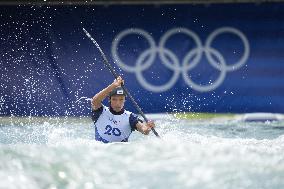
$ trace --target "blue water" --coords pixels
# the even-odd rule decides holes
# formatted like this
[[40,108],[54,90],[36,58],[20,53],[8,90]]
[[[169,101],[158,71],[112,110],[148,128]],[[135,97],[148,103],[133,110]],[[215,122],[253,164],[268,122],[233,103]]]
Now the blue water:
[[253,189],[279,189],[284,187],[284,122],[251,123],[229,120],[211,120],[203,121],[179,120],[171,118],[156,120],[157,131],[163,138],[158,140],[154,135],[144,136],[137,132],[133,133],[128,143],[103,144],[92,140],[93,131],[91,127],[91,122],[89,118],[2,118],[0,120],[0,188],[10,189],[36,189],[40,188],[55,189],[62,189],[121,188],[161,189],[168,188],[219,189],[238,189],[242,188]]

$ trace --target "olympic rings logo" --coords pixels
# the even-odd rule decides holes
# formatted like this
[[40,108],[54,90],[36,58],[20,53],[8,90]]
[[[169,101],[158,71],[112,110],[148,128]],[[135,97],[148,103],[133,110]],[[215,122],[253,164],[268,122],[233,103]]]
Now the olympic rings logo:
[[[163,92],[172,88],[178,79],[181,73],[186,84],[193,89],[200,92],[206,92],[214,90],[221,85],[225,78],[227,72],[235,71],[243,66],[249,57],[250,49],[249,42],[245,35],[238,29],[230,27],[221,27],[221,28],[214,30],[207,38],[204,46],[196,33],[186,28],[174,28],[167,31],[161,38],[157,47],[152,36],[144,30],[138,28],[126,29],[119,33],[114,39],[112,43],[111,51],[113,58],[120,68],[131,73],[135,73],[137,79],[142,86],[149,91],[158,92]],[[236,63],[228,65],[223,56],[219,51],[211,47],[212,43],[217,36],[224,33],[230,33],[239,37],[244,45],[244,52],[240,59]],[[119,44],[124,37],[128,35],[134,35],[132,34],[144,37],[149,42],[149,48],[142,52],[138,57],[134,66],[130,66],[124,63],[120,58],[117,51]],[[221,72],[218,77],[214,82],[205,85],[201,85],[197,84],[189,77],[188,72],[198,65],[203,55],[204,53],[210,65],[214,68]],[[146,81],[142,73],[146,70],[153,64],[157,54],[158,54],[162,64],[169,69],[173,71],[173,75],[167,83],[157,86],[158,85],[153,85]],[[179,33],[184,34],[192,38],[196,45],[196,47],[190,50],[184,57],[181,64],[180,63],[176,55],[169,49],[165,47],[167,40],[172,36]]]

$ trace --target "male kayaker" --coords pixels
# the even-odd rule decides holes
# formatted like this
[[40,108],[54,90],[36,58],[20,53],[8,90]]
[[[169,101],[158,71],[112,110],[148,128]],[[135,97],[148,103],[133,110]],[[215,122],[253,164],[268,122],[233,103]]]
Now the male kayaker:
[[[113,142],[127,142],[130,135],[132,131],[137,130],[143,134],[148,135],[151,130],[155,125],[153,121],[149,121],[148,123],[144,123],[133,113],[125,110],[124,107],[126,95],[125,92],[121,86],[124,82],[120,76],[112,82],[112,83],[95,95],[92,99],[92,119],[94,123],[95,131],[95,139],[102,142],[106,143]],[[108,107],[102,104],[102,101],[107,97],[109,97],[110,106]]]

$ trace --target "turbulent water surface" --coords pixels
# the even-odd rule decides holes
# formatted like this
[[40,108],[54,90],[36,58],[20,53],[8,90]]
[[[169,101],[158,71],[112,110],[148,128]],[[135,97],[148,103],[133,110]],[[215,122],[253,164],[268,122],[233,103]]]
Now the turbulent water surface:
[[158,139],[154,135],[144,136],[135,131],[132,135],[129,143],[102,144],[93,140],[92,124],[89,118],[2,118],[0,120],[0,188],[8,189],[13,188],[27,188],[32,189],[45,188],[49,189],[74,188],[82,189],[101,188],[138,188],[145,189],[149,188],[158,189],[170,188],[223,189],[238,189],[242,188],[255,189],[265,188],[274,189],[284,188],[284,122],[258,123],[245,123],[237,121],[212,120],[200,121],[168,119],[156,120],[157,130],[163,139]]

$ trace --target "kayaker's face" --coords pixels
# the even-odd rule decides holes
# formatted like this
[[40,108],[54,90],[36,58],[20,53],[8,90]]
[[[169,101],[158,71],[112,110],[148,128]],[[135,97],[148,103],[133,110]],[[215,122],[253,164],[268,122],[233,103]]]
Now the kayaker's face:
[[117,112],[119,112],[123,109],[125,101],[125,96],[123,95],[114,95],[112,96],[111,96],[110,100],[110,104],[113,110]]

